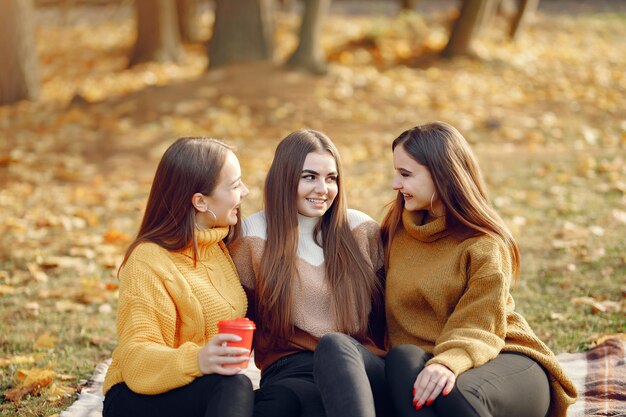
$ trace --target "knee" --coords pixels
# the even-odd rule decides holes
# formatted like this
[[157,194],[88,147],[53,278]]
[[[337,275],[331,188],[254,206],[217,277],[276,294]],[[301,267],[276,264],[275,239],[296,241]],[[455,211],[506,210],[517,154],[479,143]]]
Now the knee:
[[430,356],[420,348],[414,345],[408,344],[395,346],[389,351],[385,359],[385,372],[388,380],[392,380],[396,379],[400,376],[405,376],[410,375],[414,378],[424,366]]
[[321,338],[318,343],[316,347],[315,354],[316,357],[320,356],[324,356],[338,352],[347,350],[354,348],[354,343],[353,339],[349,336],[345,334],[341,333],[328,333]]
[[322,349],[329,348],[333,348],[338,346],[353,345],[352,338],[346,334],[333,332],[334,333],[329,333],[323,336],[319,341],[316,350],[321,347]]
[[407,361],[407,358],[414,357],[420,357],[424,358],[426,354],[421,348],[415,345],[409,344],[404,344],[393,347],[388,353],[386,357],[386,363],[402,363]]
[[227,386],[229,390],[233,390],[241,392],[248,392],[253,393],[253,388],[251,380],[246,375],[242,374],[237,374],[230,376],[226,376],[222,382]]

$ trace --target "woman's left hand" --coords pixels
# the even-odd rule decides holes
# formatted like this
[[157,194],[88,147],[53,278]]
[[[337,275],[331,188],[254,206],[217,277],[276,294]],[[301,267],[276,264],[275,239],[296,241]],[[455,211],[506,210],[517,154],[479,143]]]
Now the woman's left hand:
[[444,397],[453,389],[456,379],[454,373],[444,365],[435,363],[425,367],[418,375],[414,384],[413,391],[413,404],[418,411],[424,404],[428,406],[443,392]]

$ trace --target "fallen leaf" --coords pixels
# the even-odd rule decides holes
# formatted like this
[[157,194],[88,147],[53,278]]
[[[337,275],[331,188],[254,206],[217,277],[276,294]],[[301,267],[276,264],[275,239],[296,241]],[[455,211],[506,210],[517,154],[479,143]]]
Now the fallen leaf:
[[118,230],[110,229],[105,232],[103,238],[105,243],[124,245],[130,243],[132,239],[132,237],[126,233]]
[[16,365],[31,364],[35,362],[35,358],[32,356],[21,356],[17,355],[19,356],[14,356],[10,358],[0,358],[0,367],[5,367],[11,365]]
[[75,388],[59,385],[55,384],[57,383],[52,383],[48,388],[46,392],[47,394],[47,400],[52,402],[56,402],[62,400],[62,399],[71,396],[75,392]]
[[40,335],[33,345],[33,349],[50,349],[54,348],[57,337],[51,335],[48,331]]

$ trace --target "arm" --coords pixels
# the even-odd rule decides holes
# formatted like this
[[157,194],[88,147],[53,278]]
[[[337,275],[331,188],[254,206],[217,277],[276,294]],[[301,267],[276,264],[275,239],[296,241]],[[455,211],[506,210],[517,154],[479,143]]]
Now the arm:
[[434,356],[427,364],[438,363],[447,367],[457,376],[468,369],[479,366],[496,357],[504,345],[507,329],[508,304],[510,299],[509,288],[512,277],[510,258],[505,249],[491,237],[479,237],[468,249],[464,257],[468,280],[467,288],[453,310],[436,342],[433,352]]
[[[241,340],[237,335],[218,334],[205,344],[204,331],[202,322],[198,323],[199,328],[182,340],[178,328],[180,312],[186,309],[177,304],[177,299],[184,304],[192,294],[188,292],[173,297],[167,289],[179,278],[170,274],[166,265],[152,266],[132,256],[121,273],[121,279],[118,324],[118,330],[120,342],[116,354],[122,378],[132,391],[142,394],[157,394],[186,385],[203,374],[216,373],[223,375],[232,375],[238,372],[239,368],[226,368],[222,365],[241,362],[242,356],[249,353],[246,349],[224,346],[225,342]],[[187,316],[188,320],[194,318]]]
[[509,285],[512,273],[509,256],[497,242],[487,237],[483,237],[469,247],[463,262],[468,275],[467,288],[459,300],[445,325],[433,351],[434,357],[427,362],[425,367],[417,376],[413,390],[414,405],[418,411],[424,404],[430,405],[441,392],[445,397],[452,389],[459,374],[471,368],[479,366],[496,357],[504,345],[506,334],[507,312],[509,300]]
[[159,276],[153,267],[131,256],[121,273],[120,280],[120,293],[118,317],[118,325],[119,345],[116,351],[124,381],[135,392],[143,394],[157,394],[185,385],[202,375],[198,363],[198,352],[201,346],[192,342],[186,342],[175,348],[177,311],[175,303],[162,282],[163,278]]

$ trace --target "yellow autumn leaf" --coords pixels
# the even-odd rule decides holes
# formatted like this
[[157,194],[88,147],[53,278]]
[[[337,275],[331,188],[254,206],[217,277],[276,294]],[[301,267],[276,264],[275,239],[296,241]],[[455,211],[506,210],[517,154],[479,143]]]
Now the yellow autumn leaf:
[[57,337],[51,335],[49,332],[46,332],[39,336],[33,345],[33,349],[50,349],[54,348]]
[[43,387],[49,383],[44,383],[44,381],[51,380],[56,376],[56,372],[50,369],[38,368],[33,368],[29,369],[19,369],[17,372],[17,377],[23,386],[40,383]]
[[46,397],[48,401],[55,402],[62,400],[63,398],[71,396],[75,392],[74,388],[61,385],[57,385],[56,383],[52,383],[46,390]]
[[0,358],[0,367],[5,367],[11,365],[19,365],[30,364],[35,362],[35,358],[32,356],[23,356],[17,355],[19,356],[15,356],[8,358]]

